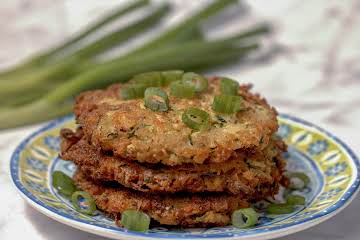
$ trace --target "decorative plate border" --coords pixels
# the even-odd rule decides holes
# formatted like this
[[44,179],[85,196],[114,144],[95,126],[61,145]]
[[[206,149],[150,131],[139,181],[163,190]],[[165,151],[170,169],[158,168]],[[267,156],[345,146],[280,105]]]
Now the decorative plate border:
[[73,118],[72,114],[55,120],[51,122],[44,127],[38,130],[25,139],[16,149],[11,157],[10,170],[12,179],[15,185],[28,202],[48,216],[59,220],[59,216],[65,224],[81,229],[85,228],[89,231],[95,233],[99,231],[105,231],[119,234],[124,237],[137,238],[135,237],[145,238],[168,239],[176,239],[180,237],[187,239],[221,239],[232,239],[242,237],[260,237],[269,234],[281,235],[280,232],[294,232],[294,227],[304,224],[308,225],[302,229],[310,227],[332,216],[345,207],[356,194],[359,189],[360,183],[360,164],[359,160],[352,150],[342,141],[337,137],[322,128],[301,119],[285,114],[281,114],[280,119],[285,121],[288,120],[295,123],[306,126],[308,128],[312,128],[329,138],[342,147],[345,152],[349,156],[356,168],[357,174],[351,186],[339,201],[335,204],[327,208],[323,211],[301,220],[294,222],[261,229],[250,229],[246,232],[236,233],[227,232],[223,233],[201,234],[183,235],[180,233],[172,235],[153,233],[141,233],[129,231],[119,228],[102,226],[93,222],[89,223],[89,221],[75,218],[69,214],[65,214],[57,209],[45,204],[37,199],[34,195],[25,188],[21,182],[19,176],[19,157],[26,147],[29,142],[39,134],[55,127]]

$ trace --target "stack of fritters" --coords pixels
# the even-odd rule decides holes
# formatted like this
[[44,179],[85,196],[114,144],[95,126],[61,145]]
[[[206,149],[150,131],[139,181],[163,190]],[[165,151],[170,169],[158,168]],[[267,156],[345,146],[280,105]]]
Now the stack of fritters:
[[[214,112],[211,107],[213,96],[219,93],[219,80],[215,78],[209,80],[209,89],[199,97],[192,99],[181,99],[170,96],[170,109],[166,112],[155,112],[146,108],[142,99],[122,100],[119,92],[123,85],[115,84],[104,90],[86,92],[77,97],[74,109],[79,128],[75,131],[64,128],[61,132],[62,141],[61,158],[74,162],[79,167],[74,179],[78,187],[91,194],[99,208],[117,219],[123,211],[131,209],[143,211],[159,224],[178,225],[185,227],[218,226],[227,225],[230,221],[231,213],[240,208],[248,207],[250,203],[272,196],[277,193],[279,186],[282,181],[285,164],[280,154],[286,150],[285,143],[273,136],[278,127],[275,110],[257,95],[251,94],[248,85],[241,85],[238,92],[244,99],[241,111],[232,115],[225,115]],[[209,113],[211,117],[211,128],[201,131],[195,131],[186,126],[181,119],[181,115],[187,107],[197,107]]]

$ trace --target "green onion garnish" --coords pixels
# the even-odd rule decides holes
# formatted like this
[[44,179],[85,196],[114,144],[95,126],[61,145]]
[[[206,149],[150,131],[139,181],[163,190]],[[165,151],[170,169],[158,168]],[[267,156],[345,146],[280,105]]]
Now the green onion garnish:
[[300,190],[306,188],[310,182],[310,178],[305,174],[301,172],[292,172],[287,174],[288,178],[289,176],[290,182],[289,188],[292,189]]
[[267,208],[267,212],[270,214],[287,214],[291,213],[295,211],[295,209],[294,205],[284,204],[270,204]]
[[205,91],[208,87],[208,79],[198,74],[191,72],[186,72],[182,77],[182,81],[187,84],[194,86],[196,92],[200,92]]
[[184,73],[184,71],[180,70],[168,70],[170,71],[165,71],[161,72],[163,79],[165,85],[168,85],[173,82],[181,80]]
[[232,114],[237,112],[241,109],[242,97],[238,96],[224,95],[218,95],[220,96],[215,96],[213,102],[212,107],[214,111],[227,114]]
[[145,90],[144,97],[145,106],[153,111],[159,111],[164,112],[168,110],[169,108],[169,100],[168,96],[166,92],[159,88],[154,87],[150,87]]
[[52,185],[59,193],[60,194],[66,197],[70,197],[76,190],[76,187],[72,179],[61,171],[54,171],[52,174]]
[[190,128],[196,130],[204,130],[208,128],[209,127],[210,119],[210,115],[206,112],[200,109],[192,107],[189,108],[185,110],[185,111],[182,115],[182,119],[183,123],[187,125]]
[[[73,193],[71,199],[73,205],[76,210],[82,213],[90,215],[93,215],[96,209],[96,205],[89,193],[82,191],[77,191]],[[81,201],[81,203],[78,202]],[[84,206],[85,204],[85,208]]]
[[173,96],[180,98],[190,98],[194,97],[195,93],[195,87],[191,85],[189,85],[181,81],[175,81],[170,84],[170,94]]
[[232,225],[238,228],[247,228],[253,226],[257,223],[259,216],[259,214],[252,208],[246,208],[244,209],[240,209],[236,211],[233,212],[232,217]]
[[225,77],[221,77],[220,81],[220,85],[221,93],[225,95],[237,95],[239,87],[239,83],[236,81]]
[[150,217],[146,214],[140,211],[132,210],[125,210],[121,215],[121,223],[125,228],[129,230],[136,231],[144,232],[148,230],[149,229],[150,221]]
[[146,86],[141,84],[134,84],[123,88],[120,90],[120,94],[122,99],[125,100],[135,99],[144,97],[144,93],[146,89]]
[[306,201],[305,197],[299,195],[291,194],[286,197],[286,203],[289,205],[305,205]]
[[153,71],[155,72],[149,72],[143,73],[136,75],[132,78],[132,82],[133,81],[136,83],[144,85],[148,87],[157,87],[164,86],[163,76],[162,76],[161,72]]

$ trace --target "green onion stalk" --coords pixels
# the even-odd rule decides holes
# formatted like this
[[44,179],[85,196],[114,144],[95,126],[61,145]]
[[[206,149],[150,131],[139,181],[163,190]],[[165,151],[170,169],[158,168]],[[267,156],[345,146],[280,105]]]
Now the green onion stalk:
[[21,64],[13,68],[0,73],[0,79],[5,79],[13,77],[17,77],[21,76],[26,73],[31,72],[36,68],[43,66],[54,60],[57,56],[65,50],[73,46],[78,43],[91,34],[97,31],[104,26],[124,15],[132,11],[149,4],[151,2],[148,0],[134,0],[129,4],[125,6],[121,6],[105,17],[97,21],[65,42],[33,57],[27,60]]
[[[84,71],[87,69],[92,69],[95,65],[87,60],[85,64],[75,64],[73,63],[79,61],[84,52],[93,52],[88,50],[80,50],[82,54],[75,54],[58,63],[54,67],[47,69],[43,69],[38,73],[32,73],[17,84],[13,84],[14,81],[4,82],[0,82],[0,100],[11,98],[16,95],[24,94],[28,91],[32,90],[35,91],[42,85],[54,79],[61,79],[61,72],[69,72],[71,73],[76,72],[77,67]],[[141,47],[129,53],[121,58],[125,61],[131,57],[143,54],[147,51],[151,51],[158,47],[162,47],[181,40],[181,38],[189,38],[189,35],[193,32],[200,31],[196,29],[201,21],[213,15],[227,6],[236,2],[236,0],[216,0],[204,9],[195,14],[168,31],[167,31]],[[135,28],[134,26],[127,29],[130,30]],[[199,33],[195,35],[199,38]],[[145,24],[149,22],[145,20]],[[84,57],[88,57],[89,53]],[[91,45],[94,46],[95,43]]]
[[[150,70],[153,65],[153,71],[170,68],[166,66],[170,64],[172,68],[177,68],[173,63],[178,63],[183,66],[196,66],[199,61],[202,64],[213,63],[215,59],[225,53],[231,55],[230,53],[235,52],[239,55],[239,51],[247,52],[250,48],[251,51],[259,46],[256,44],[239,45],[244,38],[249,36],[249,32],[245,32],[232,37],[209,42],[205,42],[200,40],[191,41],[173,46],[163,47],[145,54],[127,59],[123,59],[122,57],[100,64],[67,82],[56,89],[58,93],[62,91],[66,92],[70,91],[66,87],[70,87],[77,92],[99,87],[103,87],[111,83],[120,81],[121,82],[127,81],[133,75],[140,72],[152,71]],[[188,63],[180,61],[188,61]],[[144,61],[144,65],[140,63]],[[125,74],[129,72],[130,74]]]
[[[165,4],[160,7],[152,14],[127,27],[109,34],[64,58],[53,63],[13,79],[9,79],[0,81],[0,100],[3,99],[12,98],[12,96],[25,94],[32,91],[37,91],[44,84],[52,84],[60,80],[67,79],[77,73],[77,68],[82,66],[81,65],[82,60],[88,59],[120,43],[125,42],[134,36],[144,31],[159,21],[169,10],[169,5]],[[84,67],[90,68],[94,64],[85,65],[90,62],[86,62]]]
[[38,100],[29,104],[19,107],[0,111],[0,129],[14,127],[46,120],[71,112],[71,99],[82,91],[95,88],[99,88],[115,82],[125,82],[134,75],[140,72],[153,71],[169,69],[188,69],[193,67],[210,66],[219,64],[230,59],[239,58],[260,47],[256,44],[250,44],[238,46],[235,38],[229,38],[212,42],[194,41],[181,44],[171,47],[166,47],[147,53],[142,56],[134,57],[126,61],[121,60],[117,61],[115,60],[101,64],[94,68],[76,76],[69,81],[62,84]]
[[151,51],[158,48],[169,44],[175,41],[182,35],[187,33],[191,33],[191,31],[195,31],[194,28],[198,26],[200,22],[205,20],[222,10],[229,5],[237,3],[237,0],[215,0],[214,2],[198,12],[192,16],[191,16],[170,29],[147,43],[131,52],[126,55],[128,57],[133,56],[140,55],[147,51]]

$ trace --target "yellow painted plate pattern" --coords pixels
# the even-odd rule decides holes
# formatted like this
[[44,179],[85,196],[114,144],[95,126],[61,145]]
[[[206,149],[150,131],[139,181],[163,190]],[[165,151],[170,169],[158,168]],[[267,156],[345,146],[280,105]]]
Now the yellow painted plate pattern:
[[279,119],[280,127],[277,134],[289,145],[289,151],[284,155],[288,162],[288,171],[305,171],[309,176],[312,182],[306,189],[296,192],[306,197],[307,201],[306,206],[298,209],[292,214],[278,216],[262,214],[258,225],[250,229],[238,229],[231,226],[218,228],[184,229],[153,228],[146,233],[131,232],[118,227],[99,210],[95,216],[88,216],[75,211],[69,201],[56,193],[51,187],[51,173],[56,170],[60,170],[71,176],[75,170],[75,166],[70,162],[64,161],[58,158],[59,146],[59,130],[65,127],[75,129],[74,116],[68,116],[55,120],[25,139],[15,151],[11,160],[11,175],[16,186],[28,202],[43,213],[57,220],[89,232],[121,239],[178,239],[182,238],[201,239],[207,238],[216,239],[267,239],[284,235],[307,228],[335,214],[350,202],[355,195],[359,187],[359,161],[352,151],[340,140],[331,134],[320,128],[302,120],[286,115],[281,115]]

